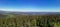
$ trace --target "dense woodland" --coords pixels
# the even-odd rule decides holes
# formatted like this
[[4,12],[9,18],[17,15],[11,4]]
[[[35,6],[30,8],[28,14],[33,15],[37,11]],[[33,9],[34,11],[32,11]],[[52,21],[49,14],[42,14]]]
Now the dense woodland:
[[0,14],[0,27],[60,27],[60,15],[18,15],[8,14],[4,15],[6,14],[2,15],[4,14]]

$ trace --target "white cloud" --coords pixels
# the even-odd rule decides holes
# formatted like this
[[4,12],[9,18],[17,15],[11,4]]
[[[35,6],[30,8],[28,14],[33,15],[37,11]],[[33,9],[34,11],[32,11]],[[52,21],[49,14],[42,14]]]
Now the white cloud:
[[42,10],[32,9],[27,10],[25,9],[0,9],[0,10],[5,11],[9,11],[20,12],[60,12],[60,10],[44,10],[40,9]]

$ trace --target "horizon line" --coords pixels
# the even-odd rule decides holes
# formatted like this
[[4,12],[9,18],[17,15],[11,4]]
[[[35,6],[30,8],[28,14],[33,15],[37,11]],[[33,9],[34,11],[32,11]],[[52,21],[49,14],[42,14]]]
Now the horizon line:
[[24,10],[18,9],[0,9],[0,11],[5,11],[16,12],[60,12],[60,10],[26,10],[22,9]]

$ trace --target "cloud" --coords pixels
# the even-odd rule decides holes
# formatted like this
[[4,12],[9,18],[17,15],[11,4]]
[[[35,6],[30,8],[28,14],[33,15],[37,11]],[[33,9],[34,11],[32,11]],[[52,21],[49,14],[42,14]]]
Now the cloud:
[[30,9],[32,10],[24,9],[0,9],[0,10],[5,11],[12,11],[23,12],[37,12],[41,10],[34,10]]
[[40,9],[42,10],[32,9],[0,9],[0,10],[4,11],[8,11],[19,12],[60,12],[60,10],[44,10]]

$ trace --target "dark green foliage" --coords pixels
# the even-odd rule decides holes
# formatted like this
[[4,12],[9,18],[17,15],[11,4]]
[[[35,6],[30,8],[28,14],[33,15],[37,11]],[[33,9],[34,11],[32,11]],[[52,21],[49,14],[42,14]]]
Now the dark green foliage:
[[[59,23],[60,25],[60,16],[56,15],[47,15],[49,16],[45,15],[41,16],[42,15],[30,15],[32,16],[28,15],[5,15],[7,16],[3,15],[0,15],[1,16],[2,16],[0,19],[0,27],[59,27],[55,25],[59,25],[60,27]],[[11,18],[11,16],[12,16],[12,17]],[[4,17],[4,18],[3,19],[3,17]]]

